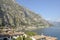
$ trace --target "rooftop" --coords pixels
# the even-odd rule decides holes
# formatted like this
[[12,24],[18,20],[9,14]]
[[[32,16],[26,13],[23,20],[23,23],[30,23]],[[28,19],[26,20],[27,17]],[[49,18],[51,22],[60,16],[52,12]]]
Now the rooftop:
[[49,36],[41,35],[34,35],[36,36],[32,36],[36,39],[40,39],[51,40],[58,40],[56,39],[58,38]]
[[16,35],[20,35],[25,33],[23,32],[18,32],[14,30],[16,29],[6,28],[0,28],[0,35],[9,35],[11,36]]

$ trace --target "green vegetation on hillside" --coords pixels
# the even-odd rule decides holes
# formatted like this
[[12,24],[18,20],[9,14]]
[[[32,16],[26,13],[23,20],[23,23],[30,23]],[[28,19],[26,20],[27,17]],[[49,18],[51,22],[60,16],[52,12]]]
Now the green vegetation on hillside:
[[29,36],[33,36],[37,34],[38,33],[28,31],[26,32],[25,33]]
[[12,40],[33,40],[31,38],[27,37],[28,38],[23,37],[19,37],[16,39],[13,38]]

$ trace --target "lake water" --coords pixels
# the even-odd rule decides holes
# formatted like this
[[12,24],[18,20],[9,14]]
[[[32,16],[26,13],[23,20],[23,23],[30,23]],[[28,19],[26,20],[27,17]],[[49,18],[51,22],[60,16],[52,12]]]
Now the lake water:
[[46,28],[34,30],[34,32],[36,32],[38,34],[44,33],[43,34],[48,36],[57,37],[58,39],[59,40],[60,40],[60,26],[57,25],[57,26]]

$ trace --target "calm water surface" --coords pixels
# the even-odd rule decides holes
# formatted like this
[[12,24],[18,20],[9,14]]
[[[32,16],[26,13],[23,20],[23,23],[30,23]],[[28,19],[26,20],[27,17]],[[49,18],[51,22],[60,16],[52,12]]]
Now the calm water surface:
[[57,25],[57,26],[46,28],[34,30],[34,32],[37,32],[39,34],[43,33],[43,34],[48,36],[57,37],[58,39],[59,40],[60,40],[60,26]]

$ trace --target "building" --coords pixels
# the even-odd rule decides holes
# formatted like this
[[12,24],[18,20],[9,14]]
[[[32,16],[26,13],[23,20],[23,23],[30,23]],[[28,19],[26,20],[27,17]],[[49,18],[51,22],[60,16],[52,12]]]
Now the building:
[[19,32],[15,31],[12,29],[4,28],[6,29],[2,29],[2,31],[0,28],[0,40],[12,40],[12,38],[16,38],[15,39],[20,36],[23,36],[24,34],[24,32]]

